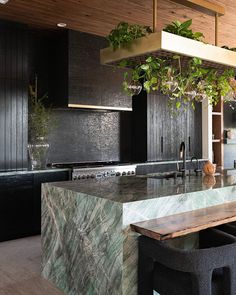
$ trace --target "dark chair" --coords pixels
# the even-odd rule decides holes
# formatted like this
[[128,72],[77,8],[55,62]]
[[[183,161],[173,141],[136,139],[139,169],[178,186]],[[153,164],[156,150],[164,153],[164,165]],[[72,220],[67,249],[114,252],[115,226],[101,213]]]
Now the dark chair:
[[189,250],[178,249],[174,247],[167,241],[159,241],[143,236],[139,236],[139,253],[138,276],[138,295],[152,295],[155,289],[160,295],[210,295],[214,294],[221,295],[236,295],[236,286],[235,282],[236,278],[236,268],[235,264],[236,260],[236,238],[217,229],[210,229],[199,232],[199,245],[197,249]]
[[217,229],[218,229],[232,235],[236,237],[236,222],[231,222],[233,223],[229,223],[218,226]]

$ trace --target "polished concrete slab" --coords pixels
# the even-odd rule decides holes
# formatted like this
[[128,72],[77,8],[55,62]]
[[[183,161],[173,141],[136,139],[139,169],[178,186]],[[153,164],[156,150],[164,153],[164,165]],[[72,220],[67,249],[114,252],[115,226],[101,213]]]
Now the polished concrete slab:
[[10,241],[0,243],[0,295],[62,295],[64,294],[50,283],[41,277],[41,245],[40,236],[31,237]]

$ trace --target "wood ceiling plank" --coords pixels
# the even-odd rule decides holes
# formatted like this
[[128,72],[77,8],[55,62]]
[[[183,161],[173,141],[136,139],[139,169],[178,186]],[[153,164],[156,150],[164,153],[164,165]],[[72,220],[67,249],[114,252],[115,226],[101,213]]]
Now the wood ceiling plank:
[[[54,29],[59,21],[68,23],[68,28],[104,36],[121,21],[146,25],[152,25],[152,0],[124,0],[120,1],[112,0],[69,0],[65,1],[59,0],[31,0],[29,6],[29,1],[25,0],[11,0],[5,5],[0,5],[0,18],[26,23],[32,26]],[[214,18],[189,8],[184,8],[184,6],[168,0],[158,0],[157,24],[160,29],[172,21],[177,20],[183,21],[190,18],[193,19],[192,29],[196,31],[203,31],[207,42],[214,43]],[[219,45],[227,45],[231,47],[236,47],[235,33],[236,23],[236,0],[209,0],[213,3],[225,6],[226,12],[219,20]]]

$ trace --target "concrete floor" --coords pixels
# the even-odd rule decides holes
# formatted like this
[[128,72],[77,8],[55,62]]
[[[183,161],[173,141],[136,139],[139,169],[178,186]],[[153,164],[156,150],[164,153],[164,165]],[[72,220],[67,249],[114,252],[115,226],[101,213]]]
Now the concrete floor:
[[38,236],[27,238],[4,242],[0,243],[0,295],[62,295],[64,294],[47,281],[40,277],[41,268],[41,250],[40,237]]

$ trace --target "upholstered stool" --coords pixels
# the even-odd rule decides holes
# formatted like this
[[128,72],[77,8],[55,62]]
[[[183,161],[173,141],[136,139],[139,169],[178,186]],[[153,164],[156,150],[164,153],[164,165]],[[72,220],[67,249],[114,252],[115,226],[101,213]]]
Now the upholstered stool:
[[159,241],[143,236],[139,236],[139,254],[138,277],[138,295],[152,295],[154,290],[163,295],[210,295],[214,294],[221,295],[236,295],[236,287],[235,283],[236,277],[235,271],[236,253],[236,238],[228,234],[216,229],[210,229],[199,232],[199,245],[197,249],[190,250],[186,250],[175,248],[167,241]]
[[236,237],[236,222],[231,222],[233,223],[229,223],[218,226],[217,229],[221,230]]

